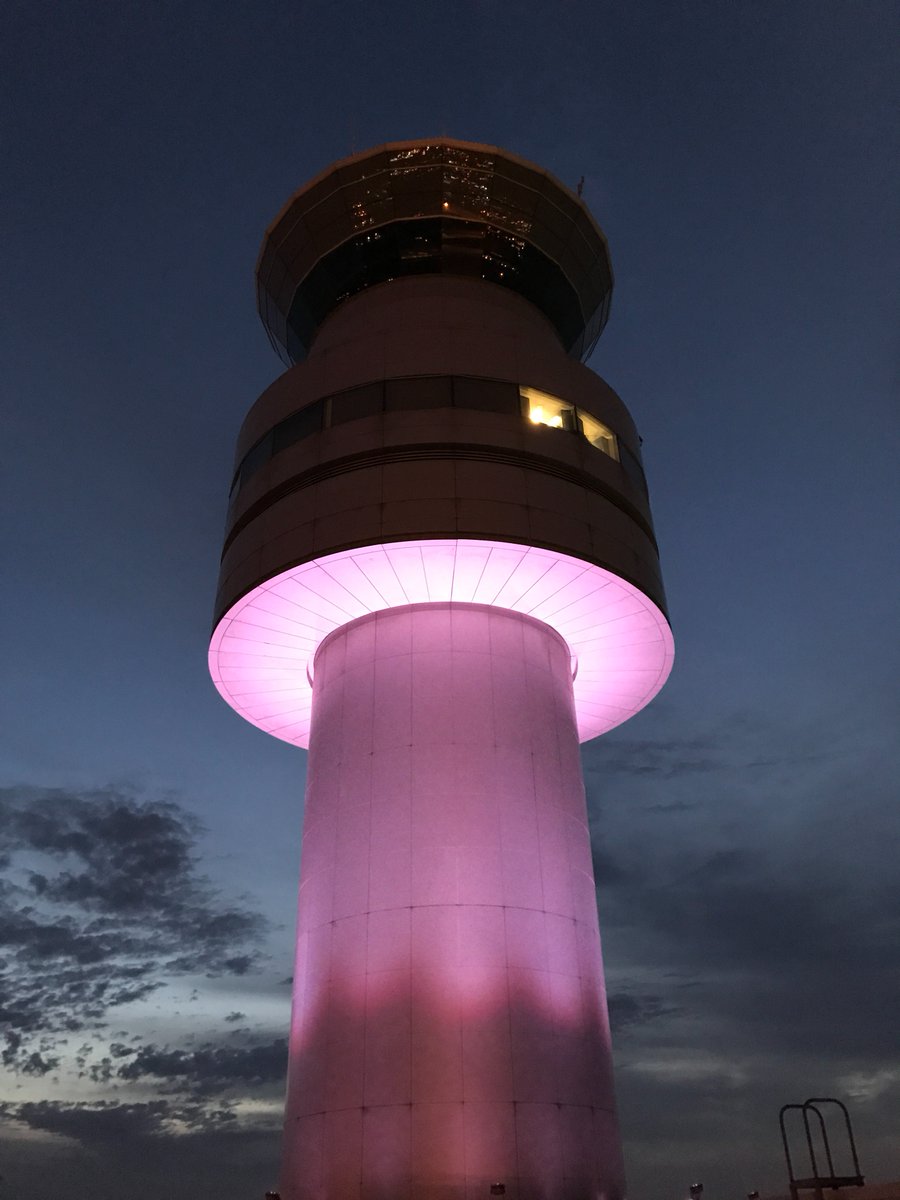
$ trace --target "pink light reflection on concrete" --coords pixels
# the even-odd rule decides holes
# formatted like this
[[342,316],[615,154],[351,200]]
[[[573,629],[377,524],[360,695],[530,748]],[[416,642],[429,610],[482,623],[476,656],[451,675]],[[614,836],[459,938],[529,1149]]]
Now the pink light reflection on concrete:
[[580,741],[588,740],[620,724],[647,704],[663,685],[671,669],[674,647],[668,623],[656,605],[633,585],[602,568],[550,550],[509,543],[456,540],[425,540],[363,547],[323,557],[273,577],[237,601],[215,628],[209,651],[210,673],[222,697],[251,723],[290,743],[307,747],[313,694],[306,672],[322,639],[339,627],[371,612],[412,604],[449,601],[492,605],[542,620],[562,636],[579,664],[573,690]]
[[454,603],[421,605],[380,612],[344,627],[325,642],[316,657],[304,827],[284,1156],[280,1190],[286,1200],[439,1196],[484,1200],[492,1181],[505,1179],[508,1199],[622,1196],[624,1183],[615,1112],[599,934],[568,648],[547,626],[505,609]]

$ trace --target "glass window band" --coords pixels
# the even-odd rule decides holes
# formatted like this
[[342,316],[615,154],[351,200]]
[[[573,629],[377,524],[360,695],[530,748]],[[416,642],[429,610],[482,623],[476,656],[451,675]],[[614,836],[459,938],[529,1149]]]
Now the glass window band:
[[465,376],[420,376],[373,382],[324,397],[294,412],[277,424],[252,446],[244,456],[235,473],[229,494],[233,501],[242,486],[277,454],[313,434],[337,425],[387,412],[417,411],[450,407],[511,415],[519,414],[530,422],[583,437],[593,446],[621,465],[626,475],[643,491],[647,491],[646,481],[639,460],[604,423],[581,408],[548,393],[507,381]]

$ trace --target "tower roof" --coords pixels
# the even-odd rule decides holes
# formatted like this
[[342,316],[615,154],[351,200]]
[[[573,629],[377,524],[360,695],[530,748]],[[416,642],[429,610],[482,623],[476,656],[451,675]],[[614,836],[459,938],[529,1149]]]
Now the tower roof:
[[583,202],[543,169],[496,147],[444,138],[390,143],[339,161],[296,192],[266,232],[257,267],[258,308],[272,345],[287,364],[305,359],[319,325],[343,301],[367,287],[406,275],[445,274],[483,279],[513,289],[537,306],[552,323],[570,357],[587,358],[607,320],[613,279],[606,239]]

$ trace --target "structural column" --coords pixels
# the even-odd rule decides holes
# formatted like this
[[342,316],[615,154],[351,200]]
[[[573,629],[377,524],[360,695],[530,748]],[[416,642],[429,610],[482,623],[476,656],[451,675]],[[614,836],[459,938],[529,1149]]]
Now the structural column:
[[315,657],[282,1187],[283,1200],[487,1200],[492,1182],[503,1182],[509,1200],[618,1200],[624,1187],[613,1094],[610,1049],[591,855],[572,688],[572,664],[566,642],[548,626],[521,613],[473,604],[431,603],[376,612],[346,624],[324,640]]

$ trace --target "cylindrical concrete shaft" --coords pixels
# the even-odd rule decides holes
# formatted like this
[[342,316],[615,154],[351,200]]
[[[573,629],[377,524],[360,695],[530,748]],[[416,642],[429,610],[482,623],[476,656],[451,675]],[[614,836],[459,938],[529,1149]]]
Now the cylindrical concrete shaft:
[[281,1193],[290,1200],[487,1200],[492,1182],[504,1182],[508,1200],[618,1200],[625,1186],[614,1107],[609,1036],[590,846],[567,646],[555,632],[532,618],[493,607],[428,603],[380,612],[352,622],[328,637],[316,654]]

